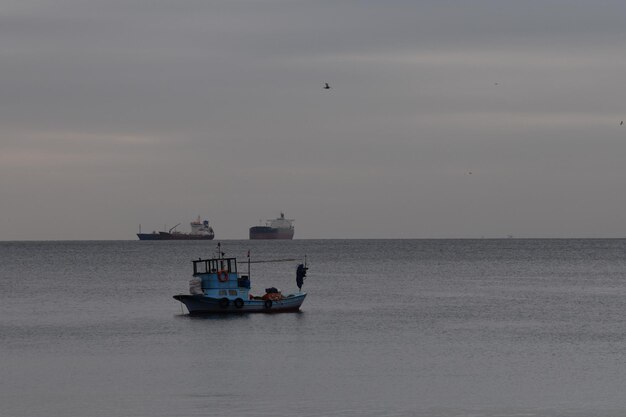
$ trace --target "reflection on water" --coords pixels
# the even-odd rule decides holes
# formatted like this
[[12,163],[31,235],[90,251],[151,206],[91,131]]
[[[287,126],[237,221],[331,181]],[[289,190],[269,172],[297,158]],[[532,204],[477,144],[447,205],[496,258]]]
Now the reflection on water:
[[[309,294],[300,313],[189,317],[172,295],[186,291],[191,272],[191,259],[210,255],[213,248],[205,242],[0,242],[0,343],[3,361],[0,383],[1,414],[9,416],[343,416],[624,416],[626,411],[623,389],[626,374],[625,353],[626,240],[482,240],[435,240],[230,241],[222,242],[227,254],[244,258],[249,249],[254,259],[307,257],[311,266],[304,288]],[[272,285],[287,291],[295,289],[295,263],[253,265],[251,291],[259,293]]]

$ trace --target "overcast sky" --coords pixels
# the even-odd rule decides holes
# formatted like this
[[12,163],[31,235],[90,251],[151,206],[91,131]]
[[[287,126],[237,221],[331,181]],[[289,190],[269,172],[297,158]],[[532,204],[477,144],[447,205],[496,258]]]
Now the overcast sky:
[[619,123],[626,118],[626,3],[622,0],[423,0],[379,1],[265,0],[0,0],[0,240],[135,239],[140,223],[144,233],[181,223],[179,231],[189,232],[188,223],[199,215],[211,221],[218,239],[247,238],[248,228],[281,213],[295,220],[296,238],[431,238],[528,237],[626,237],[626,126]]

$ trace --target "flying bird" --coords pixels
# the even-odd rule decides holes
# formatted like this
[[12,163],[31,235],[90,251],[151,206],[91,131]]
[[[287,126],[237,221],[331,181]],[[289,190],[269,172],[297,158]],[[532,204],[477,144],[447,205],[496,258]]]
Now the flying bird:
[[622,121],[621,120],[620,125],[623,125],[624,123],[624,121]]
[[325,83],[325,86],[322,88],[327,89],[331,89],[330,85],[328,84],[330,83]]

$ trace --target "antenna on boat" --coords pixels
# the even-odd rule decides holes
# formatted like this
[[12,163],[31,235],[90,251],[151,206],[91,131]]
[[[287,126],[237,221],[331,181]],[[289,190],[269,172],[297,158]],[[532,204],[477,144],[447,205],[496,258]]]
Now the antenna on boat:
[[218,242],[217,245],[217,250],[216,248],[217,254],[217,258],[219,259],[223,259],[225,255],[225,254],[221,249],[221,242]]

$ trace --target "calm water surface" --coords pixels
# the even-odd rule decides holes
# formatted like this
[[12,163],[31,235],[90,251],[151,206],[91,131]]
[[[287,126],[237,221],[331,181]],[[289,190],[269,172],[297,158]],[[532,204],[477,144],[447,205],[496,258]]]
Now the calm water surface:
[[[14,417],[141,416],[626,416],[626,240],[367,240],[223,241],[226,254],[244,259],[248,249],[255,260],[307,256],[311,266],[304,288],[309,294],[300,313],[197,318],[188,317],[171,295],[187,292],[192,259],[211,256],[216,242],[0,242],[0,415]],[[253,293],[274,285],[286,292],[295,290],[295,263],[253,264],[252,277]]]

